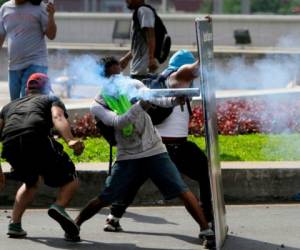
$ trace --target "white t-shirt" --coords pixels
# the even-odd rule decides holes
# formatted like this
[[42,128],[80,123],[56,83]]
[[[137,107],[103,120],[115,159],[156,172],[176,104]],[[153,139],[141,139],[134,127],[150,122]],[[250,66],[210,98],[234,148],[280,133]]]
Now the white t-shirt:
[[47,66],[47,51],[45,38],[44,34],[47,28],[48,20],[48,14],[44,6],[39,6],[33,5],[29,2],[20,5],[16,5],[14,0],[10,0],[2,5],[0,9],[0,36],[6,36],[8,44],[9,68],[11,70],[21,70],[33,64],[43,66]]
[[173,111],[161,124],[157,125],[156,126],[157,129],[161,137],[174,137],[172,138],[186,137],[188,136],[189,118],[189,113],[187,107],[187,105],[184,105],[184,110],[182,113],[181,108],[182,107],[178,106],[174,107]]

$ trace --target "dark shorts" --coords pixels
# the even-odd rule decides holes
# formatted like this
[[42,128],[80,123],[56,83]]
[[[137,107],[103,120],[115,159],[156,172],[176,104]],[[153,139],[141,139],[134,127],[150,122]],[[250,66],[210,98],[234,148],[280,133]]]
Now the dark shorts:
[[36,184],[39,176],[43,176],[45,184],[51,187],[60,187],[72,181],[77,178],[74,165],[67,154],[63,150],[63,146],[50,137],[42,136],[34,134],[25,134],[7,142],[3,145],[2,158],[6,159],[10,164],[12,168],[11,176],[12,178],[23,182],[30,186]]
[[117,200],[119,200],[126,195],[127,191],[131,189],[131,186],[136,186],[136,183],[150,178],[163,195],[166,200],[178,197],[181,193],[189,191],[189,189],[183,181],[176,167],[169,157],[168,153],[163,153],[154,156],[138,159],[131,160],[117,161],[112,168],[112,173],[106,180],[105,186],[103,190],[99,195],[100,199],[109,204]]

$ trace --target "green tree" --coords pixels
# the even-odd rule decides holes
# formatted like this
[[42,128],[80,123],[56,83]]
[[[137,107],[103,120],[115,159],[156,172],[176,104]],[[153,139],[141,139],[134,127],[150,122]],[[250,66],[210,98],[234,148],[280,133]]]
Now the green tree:
[[224,0],[224,4],[223,9],[224,14],[240,14],[241,12],[241,5],[240,1],[242,0]]
[[260,12],[267,13],[278,13],[279,10],[281,5],[282,0],[263,0],[265,1],[257,0],[252,0],[251,3],[251,12],[254,13]]

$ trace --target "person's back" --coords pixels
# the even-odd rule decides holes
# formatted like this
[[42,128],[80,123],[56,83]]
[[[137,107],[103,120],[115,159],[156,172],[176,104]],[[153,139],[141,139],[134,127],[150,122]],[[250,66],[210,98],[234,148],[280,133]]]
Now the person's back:
[[43,136],[48,136],[52,127],[51,107],[53,103],[55,103],[63,108],[64,108],[62,104],[57,97],[40,94],[36,94],[32,95],[29,95],[19,99],[15,100],[3,107],[2,113],[3,117],[6,121],[5,125],[2,131],[2,138],[3,144],[11,139],[23,134],[32,133]]
[[[166,151],[164,146],[161,141],[160,137],[153,125],[150,116],[144,111],[143,106],[140,101],[134,104],[127,112],[121,116],[112,115],[112,111],[100,104],[103,97],[100,94],[96,99],[92,106],[91,111],[94,115],[102,120],[102,122],[108,126],[113,126],[115,129],[115,133],[117,152],[117,160],[122,160],[135,159],[142,158],[161,153]],[[123,132],[123,128],[131,124],[134,128],[130,136],[124,136]]]
[[70,148],[78,155],[82,153],[84,146],[80,140],[76,140],[73,136],[71,130],[64,105],[57,97],[50,96],[51,86],[49,79],[46,74],[36,73],[31,75],[27,83],[26,87],[27,96],[23,98],[13,101],[4,107],[0,113],[0,133],[3,144],[1,155],[11,166],[11,177],[24,183],[17,192],[11,219],[9,224],[7,233],[9,237],[16,238],[24,237],[28,234],[22,227],[21,221],[23,214],[33,198],[42,179],[47,186],[59,188],[57,199],[50,207],[48,211],[49,216],[58,222],[65,232],[65,239],[78,240],[79,229],[73,221],[67,214],[65,210],[79,184],[74,165],[60,143],[57,142],[50,134],[50,128],[55,127],[57,131],[62,137]]

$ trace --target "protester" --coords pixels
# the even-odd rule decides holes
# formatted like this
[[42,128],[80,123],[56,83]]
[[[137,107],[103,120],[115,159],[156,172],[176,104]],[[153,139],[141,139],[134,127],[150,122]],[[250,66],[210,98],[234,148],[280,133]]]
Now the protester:
[[[160,124],[156,125],[157,130],[162,137],[162,141],[166,146],[171,159],[175,164],[179,171],[199,183],[200,195],[200,199],[206,219],[210,222],[213,222],[213,218],[211,198],[211,194],[207,160],[206,156],[196,144],[187,140],[190,114],[188,106],[189,103],[185,105],[183,110],[178,106],[174,108],[172,113]],[[168,72],[169,75],[166,80],[166,84],[172,84],[176,86],[180,85],[191,86],[192,82],[198,75],[199,66],[191,52],[186,50],[181,50],[177,52],[170,58],[168,66],[162,74]],[[145,180],[140,180],[140,182],[136,182],[137,186],[127,192],[127,194],[119,201],[112,204],[110,215],[107,218],[104,231],[110,231],[114,232],[123,231],[119,221],[125,212],[126,208],[132,203],[138,190]],[[109,63],[106,67],[106,71],[115,72]]]
[[137,15],[139,22],[139,26],[132,18],[131,35],[131,50],[127,52],[125,56],[120,59],[120,63],[122,68],[126,68],[131,59],[130,70],[130,77],[141,80],[150,72],[154,72],[158,67],[157,61],[154,56],[155,48],[155,33],[154,29],[155,21],[155,16],[152,10],[146,6],[142,6],[145,1],[143,0],[126,0],[127,6],[130,10],[137,11]]
[[[116,97],[108,96],[102,93],[96,99],[91,108],[91,112],[99,119],[108,126],[114,126],[117,152],[116,161],[113,166],[111,175],[106,180],[105,186],[99,195],[88,202],[75,220],[78,226],[93,216],[102,208],[109,205],[115,201],[122,199],[126,194],[142,180],[150,178],[155,184],[166,199],[170,199],[178,197],[182,200],[185,206],[188,211],[199,225],[202,234],[208,237],[212,237],[214,233],[209,227],[202,210],[195,196],[187,188],[174,164],[170,159],[165,147],[157,131],[154,127],[150,117],[145,111],[152,105],[146,101],[141,101],[131,104],[126,96],[120,96]],[[173,98],[158,100],[154,103],[167,106],[178,104],[178,100]],[[123,83],[145,89],[141,82],[129,80]],[[102,105],[104,101],[106,105]]]
[[48,211],[49,216],[58,222],[65,232],[65,239],[72,240],[78,238],[79,230],[77,226],[65,211],[66,206],[68,205],[79,185],[79,183],[74,165],[60,143],[53,138],[51,130],[55,128],[76,155],[80,155],[84,148],[83,142],[73,137],[67,117],[65,106],[57,97],[50,95],[51,85],[46,74],[39,73],[32,74],[27,82],[26,96],[15,100],[4,106],[0,114],[0,133],[3,146],[2,153],[2,157],[8,161],[12,168],[11,176],[15,179],[23,182],[16,195],[11,218],[8,228],[8,235],[11,237],[24,237],[28,234],[22,227],[21,221],[23,214],[33,199],[41,181],[51,187],[58,187],[59,191],[56,200],[50,207]]
[[25,89],[27,80],[31,74],[39,72],[42,73],[47,73],[47,52],[45,36],[51,40],[55,39],[57,30],[54,17],[55,9],[54,5],[50,1],[47,5],[41,4],[41,0],[10,0],[2,5],[0,9],[0,50],[6,37],[7,39],[9,63],[8,61],[9,77],[9,84],[10,98],[13,100],[25,96]]

